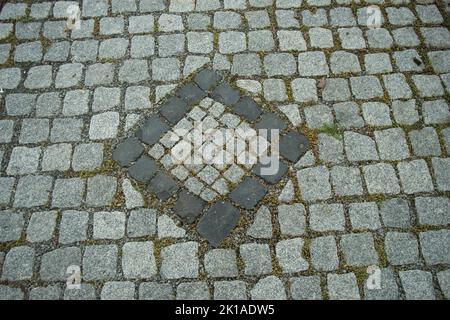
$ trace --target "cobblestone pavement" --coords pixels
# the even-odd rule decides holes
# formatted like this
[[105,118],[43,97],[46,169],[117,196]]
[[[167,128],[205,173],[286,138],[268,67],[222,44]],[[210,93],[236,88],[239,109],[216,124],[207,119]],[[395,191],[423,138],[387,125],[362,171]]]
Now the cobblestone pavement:
[[[0,299],[450,299],[450,11],[448,2],[427,0],[85,0],[81,1],[8,1],[0,14]],[[263,176],[259,168],[234,165],[184,168],[167,163],[167,149],[172,147],[171,132],[194,119],[210,126],[280,128],[280,168],[275,176]],[[374,10],[372,4],[381,9],[381,28],[371,28]],[[66,17],[80,7],[80,28]],[[80,269],[81,287],[75,289],[68,281],[77,284]]]

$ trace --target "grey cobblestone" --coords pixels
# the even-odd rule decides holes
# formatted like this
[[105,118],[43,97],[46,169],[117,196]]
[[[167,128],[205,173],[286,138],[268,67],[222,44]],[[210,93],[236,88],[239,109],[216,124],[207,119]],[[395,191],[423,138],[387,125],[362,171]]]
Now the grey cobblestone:
[[432,161],[433,173],[434,171],[437,188],[437,189],[441,191],[449,191],[450,189],[450,183],[448,177],[449,177],[450,169],[450,158],[433,158]]
[[31,217],[28,225],[27,232],[27,240],[31,242],[38,242],[52,240],[54,231],[56,225],[57,213],[56,211],[46,211],[44,212],[35,212]]
[[198,282],[180,283],[177,288],[177,300],[210,300],[210,293],[206,282],[200,281]]
[[400,271],[399,276],[407,299],[418,300],[434,300],[435,296],[434,289],[432,283],[432,276],[430,272],[423,271],[419,270],[409,270],[407,271]]
[[247,300],[247,286],[245,282],[241,281],[215,281],[214,284],[214,300]]
[[450,119],[450,111],[447,104],[446,104],[445,100],[435,100],[433,101],[427,101],[422,103],[422,110],[424,122],[426,124],[437,124],[444,123]]
[[33,273],[33,269],[35,257],[35,251],[33,248],[25,246],[19,246],[11,249],[6,256],[3,265],[2,280],[16,281],[23,280],[31,279]]
[[70,166],[72,153],[72,145],[63,143],[61,144],[56,144],[48,146],[44,151],[41,166],[43,171],[55,171],[53,170],[61,171],[69,170]]
[[339,261],[336,244],[335,238],[332,236],[325,236],[312,239],[310,248],[312,265],[314,269],[322,271],[329,271],[336,270],[339,265]]
[[329,298],[332,300],[360,300],[360,294],[358,288],[357,281],[356,277],[354,273],[336,274],[331,274],[331,273],[327,275],[328,290]]
[[81,205],[84,192],[85,188],[85,181],[79,178],[71,178],[67,179],[56,179],[52,195],[52,206],[60,208],[77,207]]
[[365,300],[395,300],[399,299],[399,290],[394,273],[391,269],[387,268],[383,268],[385,269],[381,269],[381,288],[378,290],[369,289],[366,282],[364,289]]
[[268,274],[272,272],[272,263],[269,245],[265,244],[250,243],[248,244],[244,244],[240,246],[240,255],[245,265],[244,272],[247,275],[253,276],[258,275]]
[[110,282],[106,282],[103,287],[101,293],[101,297],[100,295],[101,300],[134,300],[135,292],[135,285],[133,282],[119,281],[114,281]]
[[376,230],[381,228],[380,216],[378,206],[375,202],[365,202],[361,203],[352,203],[349,207],[349,211],[350,221],[353,229],[360,230],[368,229],[371,230]]
[[388,260],[391,264],[396,265],[400,265],[417,263],[419,259],[418,241],[412,234],[406,233],[390,232],[386,234],[385,241],[385,248]]
[[19,179],[16,189],[13,207],[23,207],[27,208],[41,206],[47,204],[49,201],[49,197],[50,193],[53,183],[53,178],[49,176],[24,176]]
[[225,249],[215,249],[206,253],[204,259],[204,263],[206,271],[211,277],[237,277],[238,273],[236,261],[236,254],[233,250]]
[[297,172],[297,177],[301,192],[302,192],[302,198],[306,201],[323,200],[331,198],[331,188],[329,180],[329,172],[327,168],[323,166],[319,167],[302,169]]
[[174,299],[173,287],[169,284],[162,284],[155,282],[145,282],[140,284],[139,289],[139,300],[170,300]]
[[39,287],[31,289],[29,295],[29,299],[32,300],[59,300],[61,296],[61,291],[59,287],[55,286],[48,286],[46,287]]
[[431,177],[429,173],[427,165],[425,160],[416,160],[408,162],[402,162],[397,165],[401,182],[403,187],[403,191],[408,194],[423,192],[432,192],[434,188]]
[[409,205],[407,201],[399,198],[393,198],[395,199],[388,200],[381,203],[380,208],[382,219],[385,226],[389,227],[406,228],[411,225],[411,221],[410,210]]
[[87,212],[79,211],[72,211],[68,210],[63,212],[60,224],[59,231],[59,241],[64,244],[73,243],[73,242],[82,241],[87,239],[87,232],[89,220],[89,215]]
[[399,128],[394,128],[392,129],[388,129],[381,131],[375,131],[374,133],[381,159],[386,160],[400,160],[408,158],[410,156],[406,139],[403,130]]
[[309,224],[311,229],[315,231],[322,232],[335,230],[336,231],[343,231],[345,228],[345,223],[344,210],[342,204],[314,204],[309,207]]
[[197,255],[198,245],[196,242],[186,242],[182,243],[176,244],[163,248],[161,252],[162,264],[160,271],[162,277],[169,279],[188,278],[196,278],[198,275],[199,263]]
[[121,212],[98,212],[94,214],[93,231],[93,237],[96,239],[119,239],[123,237],[125,232],[125,214]]
[[88,144],[80,144],[75,147],[72,160],[72,167],[74,171],[91,171],[101,166],[103,159],[103,144],[97,143],[90,143]]
[[340,196],[359,195],[363,195],[362,183],[359,169],[350,167],[334,166],[331,171],[331,179],[336,195]]
[[450,260],[447,253],[449,249],[449,241],[450,233],[444,229],[444,230],[421,232],[419,236],[419,241],[421,246],[421,250],[424,258],[427,264],[432,265],[443,264],[447,264]]
[[278,206],[278,221],[280,226],[280,230],[282,234],[292,236],[296,236],[304,234],[306,230],[306,210],[302,204],[294,204],[292,205],[282,205]]
[[54,250],[44,254],[42,258],[40,270],[40,276],[41,280],[46,281],[64,281],[68,278],[66,274],[68,266],[76,265],[81,266],[81,250],[76,247],[67,247]]
[[419,116],[418,112],[416,108],[416,102],[413,98],[413,100],[404,101],[398,100],[393,100],[392,105],[393,113],[395,121],[399,124],[406,125],[411,125],[419,121]]
[[384,163],[378,163],[380,164],[368,165],[363,167],[363,172],[369,194],[375,194],[379,193],[386,194],[398,194],[400,191],[400,186],[394,168],[390,164]]
[[341,162],[344,158],[344,148],[341,140],[337,139],[336,138],[323,133],[318,135],[319,141],[319,155],[320,159],[326,162],[333,163],[337,163]]

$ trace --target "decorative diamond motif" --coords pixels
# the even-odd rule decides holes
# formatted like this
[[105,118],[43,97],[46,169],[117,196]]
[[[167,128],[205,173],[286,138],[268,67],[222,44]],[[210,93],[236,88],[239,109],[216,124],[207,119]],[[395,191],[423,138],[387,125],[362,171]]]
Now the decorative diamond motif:
[[[226,106],[206,96],[196,105],[166,133],[151,148],[149,154],[154,155],[154,159],[159,161],[162,166],[170,171],[181,182],[185,181],[188,176],[195,177],[187,182],[185,186],[189,191],[198,195],[205,201],[210,201],[224,195],[228,194],[232,184],[236,184],[242,181],[243,176],[251,170],[254,164],[250,163],[246,166],[236,164],[237,160],[242,158],[240,153],[235,157],[232,152],[227,151],[226,144],[236,138],[256,138],[264,150],[258,150],[253,144],[247,143],[247,149],[252,154],[257,155],[268,149],[270,145],[264,137],[256,137],[256,130],[249,128],[253,132],[244,136],[237,131],[236,137],[230,130],[239,126],[243,127],[248,124],[238,116],[230,113],[217,112],[225,110]],[[194,143],[201,138],[202,143]],[[239,143],[245,143],[241,139]],[[222,180],[215,184],[218,179]],[[221,176],[226,177],[224,181]],[[245,150],[245,146],[241,147]]]
[[217,246],[229,235],[239,220],[241,208],[245,210],[254,210],[263,199],[271,187],[281,181],[288,171],[288,163],[293,163],[309,149],[308,140],[294,129],[289,128],[289,121],[271,112],[264,112],[251,97],[245,96],[231,86],[216,72],[206,69],[199,72],[192,82],[183,85],[175,94],[160,105],[156,112],[149,116],[135,131],[135,137],[128,137],[118,144],[113,153],[113,159],[126,169],[131,177],[147,185],[148,190],[164,203],[173,198],[172,210],[186,223],[197,223],[197,231],[213,246]]

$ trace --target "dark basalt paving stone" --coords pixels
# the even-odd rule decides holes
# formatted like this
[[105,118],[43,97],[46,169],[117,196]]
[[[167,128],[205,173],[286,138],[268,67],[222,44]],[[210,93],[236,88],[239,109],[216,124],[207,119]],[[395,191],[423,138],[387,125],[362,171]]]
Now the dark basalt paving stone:
[[288,167],[284,162],[280,161],[279,162],[278,169],[275,174],[262,174],[261,169],[262,168],[268,167],[268,166],[260,164],[260,163],[256,164],[251,171],[263,179],[268,183],[271,184],[275,184],[279,182],[284,176],[287,172],[288,171]]
[[129,166],[133,162],[143,153],[144,149],[140,142],[134,138],[127,138],[127,139],[117,145],[117,146],[113,152],[112,156],[113,160],[117,162],[121,166]]
[[255,121],[261,114],[262,112],[261,108],[249,97],[243,97],[234,107],[234,112],[238,115],[239,115],[243,117],[247,120],[251,122]]
[[181,88],[178,92],[178,96],[185,101],[190,105],[192,105],[196,104],[202,100],[207,94],[194,83],[190,82]]
[[260,121],[255,125],[256,129],[276,129],[280,130],[280,132],[284,130],[285,129],[287,125],[286,124],[280,117],[273,113],[266,113],[261,116],[261,117]]
[[202,217],[197,226],[197,230],[212,246],[217,247],[221,243],[224,238],[226,238],[236,225],[240,217],[239,210],[230,203],[226,201],[219,201],[210,207],[203,217]]
[[179,187],[175,180],[168,174],[162,172],[158,172],[150,182],[148,186],[149,186],[150,191],[154,193],[159,199],[165,201],[176,193],[179,189]]
[[155,115],[153,115],[145,121],[145,123],[137,130],[136,135],[141,141],[147,144],[152,145],[157,142],[158,142],[162,135],[167,132],[170,128],[163,120],[163,119]]
[[198,73],[194,80],[202,90],[208,91],[214,89],[217,85],[222,79],[222,76],[212,70],[206,69]]
[[190,223],[194,222],[201,214],[206,203],[200,198],[184,190],[179,193],[178,198],[175,204],[174,208],[174,212],[183,219],[187,222]]
[[303,135],[295,131],[289,131],[287,134],[280,138],[279,151],[282,156],[286,159],[294,163],[298,161],[302,155],[304,155],[309,148],[310,147],[308,139]]
[[134,164],[128,169],[128,172],[132,178],[145,183],[149,181],[155,174],[156,173],[158,168],[156,162],[152,159],[147,156],[144,155]]
[[188,103],[184,100],[181,99],[177,97],[172,97],[165,102],[160,111],[161,115],[166,119],[172,124],[176,124],[179,121],[185,116],[188,111]]
[[232,106],[238,102],[240,98],[240,94],[238,90],[232,88],[229,84],[226,83],[222,83],[216,87],[212,94],[213,99],[224,104],[228,106]]
[[250,209],[254,208],[259,201],[264,197],[267,192],[267,188],[254,178],[246,177],[242,182],[238,184],[236,188],[230,193],[230,199],[241,206],[246,209]]

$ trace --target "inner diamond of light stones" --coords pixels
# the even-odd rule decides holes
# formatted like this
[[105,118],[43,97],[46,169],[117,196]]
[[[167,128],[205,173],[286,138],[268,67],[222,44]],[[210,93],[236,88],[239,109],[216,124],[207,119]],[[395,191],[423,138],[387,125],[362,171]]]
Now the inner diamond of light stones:
[[[261,137],[256,137],[256,131],[246,122],[236,115],[228,111],[224,105],[209,98],[205,98],[184,117],[151,148],[149,154],[159,161],[168,171],[184,184],[187,189],[207,201],[211,201],[220,196],[228,194],[233,186],[241,182],[257,161],[258,155],[268,148],[269,144],[264,138],[261,143]],[[246,145],[246,153],[229,152],[226,145],[231,139],[243,141],[247,137]],[[189,159],[184,156],[174,157],[173,150],[188,144],[192,149]],[[250,146],[248,138],[254,134],[258,141],[259,145],[263,145],[266,149],[260,148],[254,151]],[[203,136],[200,143],[194,141],[199,138],[195,133],[201,131]]]

